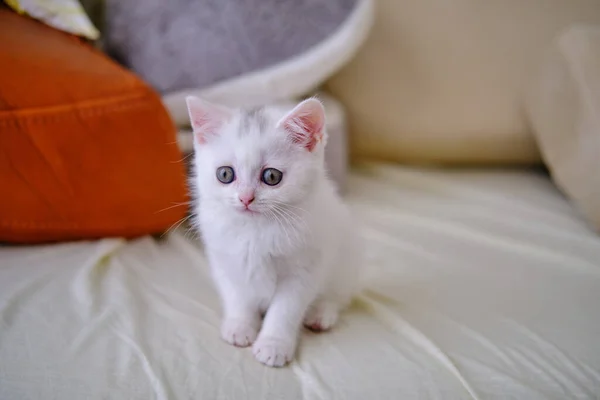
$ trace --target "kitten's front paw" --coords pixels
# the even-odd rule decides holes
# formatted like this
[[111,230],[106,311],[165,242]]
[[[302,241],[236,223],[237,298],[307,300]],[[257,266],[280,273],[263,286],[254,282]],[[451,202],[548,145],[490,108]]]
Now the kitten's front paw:
[[284,341],[280,339],[269,337],[260,337],[254,344],[252,349],[255,357],[258,361],[268,366],[275,367],[282,367],[293,359],[296,347],[294,342]]
[[238,347],[246,347],[252,344],[256,339],[258,331],[256,327],[250,322],[237,319],[230,319],[223,321],[221,328],[221,337],[228,343]]

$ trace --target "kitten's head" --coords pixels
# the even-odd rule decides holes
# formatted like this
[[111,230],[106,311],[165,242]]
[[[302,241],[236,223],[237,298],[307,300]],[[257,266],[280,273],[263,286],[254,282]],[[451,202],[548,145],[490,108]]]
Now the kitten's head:
[[286,114],[271,108],[250,111],[234,110],[206,102],[195,97],[187,97],[187,104],[194,135],[195,161],[195,184],[202,200],[222,206],[234,213],[250,215],[273,214],[288,206],[299,203],[305,198],[321,175],[323,167],[323,149],[326,141],[325,118],[322,104],[314,98],[303,101]]

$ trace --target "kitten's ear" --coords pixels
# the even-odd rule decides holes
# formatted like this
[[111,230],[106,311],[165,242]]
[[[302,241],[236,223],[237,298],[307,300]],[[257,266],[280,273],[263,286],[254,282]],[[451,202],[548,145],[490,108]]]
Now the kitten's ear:
[[322,140],[325,122],[325,114],[323,106],[320,101],[314,98],[310,98],[300,103],[290,112],[279,121],[277,126],[283,128],[289,135],[292,141],[304,147],[308,150],[312,152],[318,143]]
[[208,136],[216,134],[219,128],[231,117],[232,113],[229,109],[206,101],[194,96],[187,96],[186,100],[190,121],[196,142],[200,144],[205,143]]

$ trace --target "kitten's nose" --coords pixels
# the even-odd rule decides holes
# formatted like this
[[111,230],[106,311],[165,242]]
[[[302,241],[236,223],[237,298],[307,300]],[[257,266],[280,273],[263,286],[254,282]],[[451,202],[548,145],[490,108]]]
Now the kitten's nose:
[[239,200],[247,207],[254,201],[255,197],[254,198],[254,193],[245,193],[247,194],[243,194],[239,195]]

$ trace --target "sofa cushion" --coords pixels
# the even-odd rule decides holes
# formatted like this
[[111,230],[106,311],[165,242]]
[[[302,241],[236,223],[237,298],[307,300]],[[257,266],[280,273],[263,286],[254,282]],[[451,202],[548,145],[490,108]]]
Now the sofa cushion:
[[374,30],[356,58],[329,82],[328,88],[347,107],[351,136],[350,145],[354,156],[415,163],[486,164],[540,163],[540,158],[535,141],[528,128],[523,111],[524,86],[543,55],[543,50],[563,28],[577,21],[599,23],[600,19],[600,2],[593,0],[550,1],[544,0],[516,1],[494,0],[453,0],[390,1],[378,0]]
[[157,95],[137,77],[122,68],[80,39],[0,7],[0,226],[0,241],[28,243],[113,236],[131,237],[164,230],[184,215],[185,206],[159,211],[186,199],[185,178],[180,153],[177,147],[174,128]]
[[596,229],[600,230],[600,30],[600,26],[575,25],[561,34],[548,52],[548,57],[543,64],[539,73],[534,78],[528,95],[527,110],[533,129],[544,159],[548,166],[555,182],[577,206]]

